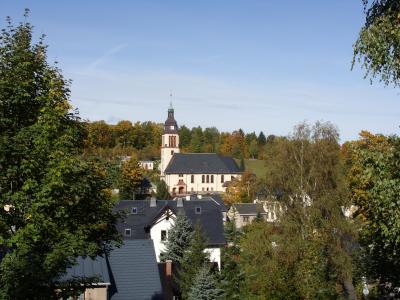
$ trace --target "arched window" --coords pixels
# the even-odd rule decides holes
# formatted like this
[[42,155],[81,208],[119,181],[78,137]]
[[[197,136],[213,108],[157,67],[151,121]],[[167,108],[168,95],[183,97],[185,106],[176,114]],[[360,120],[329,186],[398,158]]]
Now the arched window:
[[224,183],[224,175],[221,175],[221,183]]
[[211,175],[211,183],[214,183],[214,175]]
[[194,175],[191,175],[191,183],[194,183]]
[[206,182],[209,183],[209,175],[207,175],[206,178]]
[[202,175],[202,183],[205,183],[205,175]]

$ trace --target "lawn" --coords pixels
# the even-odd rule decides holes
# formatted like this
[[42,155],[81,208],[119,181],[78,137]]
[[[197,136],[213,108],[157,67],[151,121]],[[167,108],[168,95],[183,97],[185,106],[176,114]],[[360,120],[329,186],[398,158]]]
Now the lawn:
[[[245,159],[245,169],[246,171],[250,171],[256,174],[257,178],[264,178],[266,173],[266,169],[265,162],[264,160],[252,159]],[[239,166],[240,164],[240,160],[236,160],[238,164]]]

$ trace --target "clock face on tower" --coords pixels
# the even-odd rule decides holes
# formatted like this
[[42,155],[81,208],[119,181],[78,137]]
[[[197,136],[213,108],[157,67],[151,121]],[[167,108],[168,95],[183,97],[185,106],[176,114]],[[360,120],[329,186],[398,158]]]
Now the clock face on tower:
[[172,130],[174,130],[174,125],[171,125],[170,128]]

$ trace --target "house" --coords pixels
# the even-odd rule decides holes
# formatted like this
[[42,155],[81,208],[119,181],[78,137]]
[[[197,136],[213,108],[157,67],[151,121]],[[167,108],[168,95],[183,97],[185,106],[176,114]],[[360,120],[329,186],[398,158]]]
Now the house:
[[154,161],[145,160],[141,160],[140,162],[139,160],[139,164],[143,169],[148,170],[153,170],[154,168]]
[[228,217],[230,221],[235,222],[236,227],[240,228],[251,223],[255,219],[259,216],[263,218],[266,222],[274,222],[278,221],[278,217],[282,210],[280,203],[276,201],[261,201],[255,200],[255,203],[236,203],[231,206],[228,212]]
[[154,199],[148,200],[140,200],[135,201],[129,200],[123,200],[117,203],[114,209],[118,211],[123,210],[127,214],[123,221],[117,224],[117,229],[123,236],[123,240],[148,239],[152,239],[154,243],[156,258],[159,263],[160,259],[160,253],[165,250],[165,242],[168,236],[168,232],[173,225],[178,213],[182,213],[190,220],[193,225],[199,223],[203,233],[207,241],[207,248],[204,250],[210,254],[210,261],[217,263],[220,268],[221,264],[221,247],[225,246],[226,242],[224,234],[223,217],[220,205],[214,201],[207,199],[198,199],[194,201],[183,198],[179,198],[176,200],[158,200]]
[[161,179],[165,181],[171,195],[184,195],[192,193],[224,192],[226,188],[224,185],[227,181],[231,181],[236,178],[240,178],[242,172],[233,158],[212,153],[180,153],[179,142],[178,126],[174,116],[174,110],[171,106],[168,110],[168,117],[164,124],[164,131],[162,136],[160,169]]
[[77,264],[68,268],[66,274],[62,277],[61,281],[65,281],[80,278],[88,278],[97,277],[99,281],[90,288],[86,289],[79,299],[94,300],[128,300],[132,299],[143,300],[159,300],[164,299],[162,286],[154,249],[154,245],[152,240],[144,239],[140,240],[125,240],[121,247],[113,249],[108,256],[104,257],[99,256],[94,259],[87,257],[78,257]]

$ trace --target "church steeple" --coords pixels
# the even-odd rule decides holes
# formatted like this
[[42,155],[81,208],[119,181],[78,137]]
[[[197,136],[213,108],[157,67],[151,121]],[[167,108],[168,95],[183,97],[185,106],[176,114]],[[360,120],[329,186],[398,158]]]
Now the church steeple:
[[179,145],[178,125],[174,117],[174,109],[171,102],[168,111],[168,115],[167,119],[164,124],[164,131],[162,136],[161,153],[161,160],[160,169],[162,178],[165,175],[164,172],[168,165],[173,155],[180,152]]
[[173,134],[177,134],[178,132],[178,126],[176,121],[174,117],[174,109],[172,105],[172,103],[171,102],[168,111],[168,115],[167,119],[164,124],[164,134],[168,133]]

